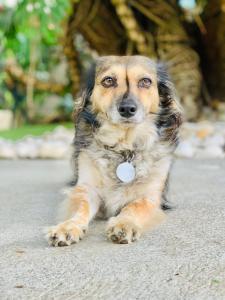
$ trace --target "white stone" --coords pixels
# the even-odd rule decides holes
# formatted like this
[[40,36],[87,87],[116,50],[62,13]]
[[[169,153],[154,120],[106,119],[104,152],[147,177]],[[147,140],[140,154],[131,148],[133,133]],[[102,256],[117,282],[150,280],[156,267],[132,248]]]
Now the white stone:
[[204,142],[204,144],[206,147],[209,146],[216,146],[223,147],[225,144],[225,138],[224,136],[220,134],[216,134],[216,135],[211,136],[207,138]]
[[175,155],[179,157],[181,157],[190,158],[194,156],[195,150],[194,146],[189,142],[187,141],[182,141],[178,146],[175,152]]
[[180,135],[182,139],[186,139],[194,136],[195,134],[196,127],[195,123],[193,123],[189,122],[189,123],[186,122],[182,124],[180,131]]
[[224,158],[225,156],[224,152],[222,148],[218,146],[213,146],[213,145],[206,148],[196,150],[195,157],[198,158]]
[[195,136],[193,136],[191,137],[184,140],[184,141],[188,143],[194,147],[195,148],[200,146],[202,142],[202,140],[201,140]]
[[9,159],[15,159],[17,157],[14,144],[11,142],[5,140],[1,140],[0,143],[0,158]]
[[62,126],[57,126],[54,131],[50,134],[49,134],[51,139],[54,140],[59,140],[64,141],[70,143],[72,143],[72,141],[74,137],[74,130],[71,130],[66,128]]
[[35,142],[34,140],[32,141],[27,140],[25,141],[17,142],[16,147],[17,156],[21,158],[28,158],[33,159],[38,157],[39,147]]
[[47,158],[60,159],[65,158],[68,156],[69,150],[69,146],[65,143],[58,141],[47,141],[42,144],[39,150],[39,157],[42,158]]

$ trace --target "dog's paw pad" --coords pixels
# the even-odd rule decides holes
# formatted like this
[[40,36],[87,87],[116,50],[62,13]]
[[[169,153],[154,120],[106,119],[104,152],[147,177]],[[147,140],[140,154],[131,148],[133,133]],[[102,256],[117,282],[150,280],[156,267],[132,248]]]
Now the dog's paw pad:
[[46,236],[46,237],[48,241],[49,245],[57,247],[57,246],[61,247],[62,246],[68,246],[74,243],[78,243],[83,237],[85,232],[86,232],[86,229],[82,228],[81,228],[72,221],[66,221],[66,222],[58,224],[57,226],[50,227]]
[[137,240],[140,236],[140,231],[137,227],[136,225],[129,221],[118,220],[118,222],[117,223],[116,218],[113,218],[113,220],[109,222],[106,233],[109,240],[110,240],[115,243],[124,244],[128,244]]

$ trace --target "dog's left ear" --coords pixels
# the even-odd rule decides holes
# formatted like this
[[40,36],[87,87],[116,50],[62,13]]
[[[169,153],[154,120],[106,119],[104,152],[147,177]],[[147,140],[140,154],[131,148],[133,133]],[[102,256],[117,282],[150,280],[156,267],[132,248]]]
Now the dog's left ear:
[[171,80],[166,67],[165,64],[159,63],[157,66],[157,79],[158,89],[160,100],[160,109],[161,119],[165,121],[161,123],[164,127],[168,127],[173,126],[178,127],[181,125],[182,121],[182,109],[173,83]]
[[94,88],[95,83],[96,67],[96,62],[93,62],[91,66],[86,73],[85,78],[85,85],[83,91],[84,102],[84,106],[86,106],[88,103],[90,99],[90,97]]

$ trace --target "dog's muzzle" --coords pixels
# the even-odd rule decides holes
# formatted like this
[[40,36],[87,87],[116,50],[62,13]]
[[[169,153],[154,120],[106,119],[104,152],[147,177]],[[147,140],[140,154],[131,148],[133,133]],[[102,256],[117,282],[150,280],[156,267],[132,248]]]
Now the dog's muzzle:
[[137,106],[134,102],[133,100],[127,100],[125,101],[121,101],[121,102],[118,107],[118,111],[121,116],[127,118],[133,117],[136,114],[137,110]]

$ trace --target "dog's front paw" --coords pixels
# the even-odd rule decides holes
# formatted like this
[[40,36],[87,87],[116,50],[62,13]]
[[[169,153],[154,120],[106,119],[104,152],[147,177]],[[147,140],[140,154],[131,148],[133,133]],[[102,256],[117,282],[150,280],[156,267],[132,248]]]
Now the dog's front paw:
[[110,219],[108,223],[106,232],[108,239],[115,243],[123,244],[127,244],[135,241],[139,239],[141,232],[140,228],[131,221],[129,220],[124,219],[120,217],[114,217]]
[[69,220],[49,228],[46,237],[48,241],[49,245],[56,246],[54,247],[61,246],[68,246],[72,244],[73,243],[77,243],[83,238],[85,231],[86,233],[86,228],[82,227],[78,225],[73,221]]

